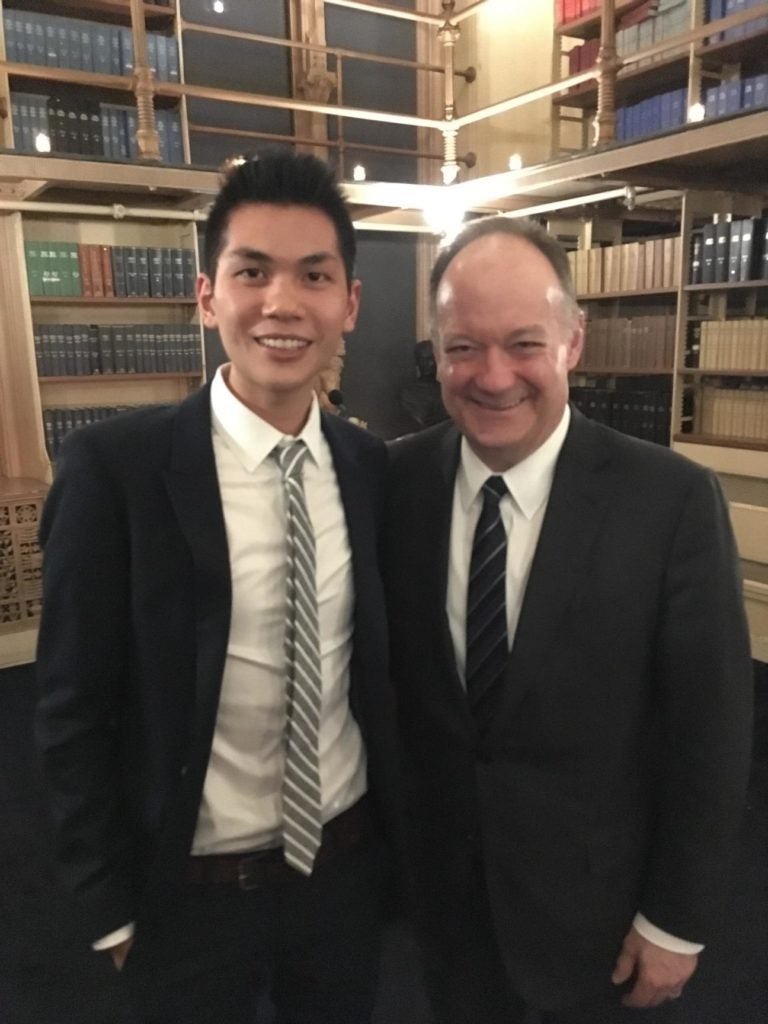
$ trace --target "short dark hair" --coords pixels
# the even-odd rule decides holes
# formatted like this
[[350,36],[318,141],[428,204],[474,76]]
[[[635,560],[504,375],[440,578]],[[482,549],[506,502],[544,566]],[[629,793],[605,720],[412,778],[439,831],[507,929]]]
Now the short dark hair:
[[206,273],[214,281],[219,257],[224,246],[227,227],[232,211],[241,205],[251,203],[306,206],[320,210],[330,218],[334,225],[348,286],[353,280],[356,251],[355,232],[344,196],[329,166],[312,155],[270,150],[253,157],[232,159],[224,168],[222,186],[210,210],[205,228],[204,261]]
[[451,261],[468,245],[480,238],[495,234],[500,234],[522,239],[537,248],[551,265],[561,287],[567,303],[577,309],[578,305],[569,262],[566,252],[557,240],[550,235],[536,222],[526,218],[510,218],[499,215],[475,220],[468,224],[439,255],[431,271],[429,291],[433,320],[435,316],[437,292],[441,281]]

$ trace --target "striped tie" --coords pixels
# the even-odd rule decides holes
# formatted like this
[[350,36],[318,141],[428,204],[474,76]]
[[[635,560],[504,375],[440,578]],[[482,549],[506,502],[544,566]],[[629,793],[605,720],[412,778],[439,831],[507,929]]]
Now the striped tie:
[[287,714],[285,764],[282,795],[283,803],[283,847],[286,862],[306,876],[312,873],[314,859],[321,842],[322,824],[318,738],[322,697],[322,687],[315,563],[315,537],[305,498],[302,479],[302,466],[308,452],[304,442],[299,440],[272,450],[281,471],[285,494],[287,557],[286,569],[287,593],[285,642]]
[[466,679],[467,697],[475,711],[483,697],[495,688],[505,667],[509,651],[506,606],[506,578],[507,538],[500,511],[500,500],[508,492],[502,476],[490,476],[483,485],[483,506],[475,532],[471,557],[467,605],[466,658]]

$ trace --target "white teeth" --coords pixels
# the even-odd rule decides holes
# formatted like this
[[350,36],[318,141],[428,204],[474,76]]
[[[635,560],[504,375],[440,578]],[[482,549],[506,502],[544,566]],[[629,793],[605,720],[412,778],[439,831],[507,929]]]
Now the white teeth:
[[261,337],[257,339],[258,343],[266,347],[276,349],[298,349],[308,346],[308,341],[301,339],[293,338]]

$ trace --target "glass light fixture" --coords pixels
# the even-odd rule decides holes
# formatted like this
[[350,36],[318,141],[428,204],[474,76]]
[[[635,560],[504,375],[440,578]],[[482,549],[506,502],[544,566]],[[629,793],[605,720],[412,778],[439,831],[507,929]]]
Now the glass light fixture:
[[706,114],[706,110],[704,105],[700,103],[695,103],[688,107],[687,119],[689,123],[702,122],[705,118]]

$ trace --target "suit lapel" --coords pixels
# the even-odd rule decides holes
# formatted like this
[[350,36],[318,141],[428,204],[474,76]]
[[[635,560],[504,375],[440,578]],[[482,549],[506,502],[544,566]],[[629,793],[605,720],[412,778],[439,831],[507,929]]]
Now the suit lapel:
[[211,435],[210,390],[208,385],[181,404],[175,421],[170,464],[165,474],[166,488],[181,531],[190,549],[194,567],[194,598],[196,610],[197,690],[201,708],[215,708],[226,655],[231,611],[231,582],[228,548]]
[[608,506],[609,492],[601,470],[609,456],[598,440],[592,425],[577,413],[572,412],[572,421],[556,467],[551,493],[530,573],[502,692],[494,715],[489,727],[490,735],[502,735],[521,700],[530,688],[546,682],[547,659],[557,650],[558,636],[564,635],[563,623],[580,585],[588,575],[590,554]]

